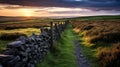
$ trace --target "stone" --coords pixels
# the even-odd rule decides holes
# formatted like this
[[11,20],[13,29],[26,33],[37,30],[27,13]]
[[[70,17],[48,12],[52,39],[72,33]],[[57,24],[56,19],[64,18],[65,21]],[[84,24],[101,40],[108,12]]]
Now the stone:
[[15,56],[9,55],[0,54],[0,63],[4,63],[13,59],[14,57]]
[[15,41],[10,43],[8,43],[7,47],[7,51],[6,49],[1,56],[0,54],[0,67],[35,67],[35,64],[39,63],[37,62],[42,62],[49,51],[51,46],[51,30],[53,30],[53,40],[54,42],[58,40],[60,37],[60,32],[61,34],[65,27],[65,24],[61,24],[57,25],[55,28],[55,26],[51,29],[46,29],[48,28],[43,29],[41,34],[39,35],[37,35],[33,33],[34,34],[29,37],[23,36],[22,36]]
[[16,42],[12,42],[7,45],[8,48],[17,48],[19,50],[25,50],[25,47],[24,49],[23,44],[26,44],[21,41],[14,41]]
[[15,67],[13,66],[21,59],[19,58],[21,57],[17,56],[15,57],[11,60],[7,62],[9,66],[10,65],[11,67]]
[[0,67],[4,67],[1,65],[0,63]]

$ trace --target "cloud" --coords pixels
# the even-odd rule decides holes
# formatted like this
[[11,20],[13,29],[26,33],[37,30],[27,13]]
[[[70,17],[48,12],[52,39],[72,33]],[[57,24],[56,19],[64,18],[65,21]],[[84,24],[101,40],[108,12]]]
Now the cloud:
[[[85,16],[90,15],[88,16],[93,15],[106,15],[117,14],[115,15],[119,14],[120,16],[120,0],[0,0],[0,11],[4,13],[6,12],[3,12],[7,9],[8,10],[14,13],[16,12],[13,12],[18,10],[16,9],[20,10],[18,9],[31,9],[31,10],[35,16]],[[7,15],[7,11],[6,14],[7,16],[9,13]],[[11,10],[15,9],[14,10],[14,11]],[[12,15],[14,14],[9,14]]]
[[0,4],[0,8],[1,10],[6,9],[19,9],[24,8],[24,6],[16,5],[10,5]]
[[[62,7],[77,8],[86,8],[96,10],[116,10],[116,11],[120,10],[120,0],[0,0],[0,3],[3,4],[18,5],[24,6],[39,7]],[[14,6],[13,8],[15,8]]]
[[92,10],[81,8],[69,8],[57,7],[48,7],[46,8],[37,10],[34,12],[40,12],[45,11],[49,13],[61,14],[66,13],[64,14],[68,13],[66,14],[73,13],[77,13],[84,12],[88,12]]
[[[41,13],[41,12],[44,12],[44,13],[46,12],[47,13],[51,14],[52,15],[56,14],[56,15],[63,15],[64,16],[64,15],[74,16],[75,15],[75,16],[87,16],[88,15],[90,16],[90,15],[112,15],[113,14],[117,15],[117,14],[120,15],[120,11],[116,11],[116,10],[99,10],[98,12],[97,10],[94,9],[94,10],[91,10],[91,9],[85,9],[85,8],[63,8],[63,7],[48,7],[49,8],[39,9],[35,11],[35,13]],[[95,10],[95,11],[94,10]]]
[[80,14],[86,12],[84,11],[53,11],[55,12],[50,12],[48,13],[59,14]]
[[6,9],[20,9],[25,7],[22,6],[6,6],[2,8]]
[[111,11],[106,11],[102,10],[104,11],[59,11],[49,12],[52,14],[59,14],[57,15],[61,14],[64,15],[75,16],[73,15],[78,16],[88,16],[101,15],[120,15],[120,11],[113,11],[115,10]]

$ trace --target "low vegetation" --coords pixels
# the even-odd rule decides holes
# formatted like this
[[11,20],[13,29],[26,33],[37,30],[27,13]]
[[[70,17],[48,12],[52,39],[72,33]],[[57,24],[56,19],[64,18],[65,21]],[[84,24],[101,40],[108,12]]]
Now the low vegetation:
[[113,15],[109,16],[105,15],[107,16],[94,16],[82,17],[71,18],[70,20],[74,21],[78,20],[76,21],[87,21],[100,20],[104,21],[105,20],[112,20],[110,21],[119,20],[120,19],[120,15],[113,16],[115,15],[111,16]]
[[[72,24],[76,33],[78,33],[79,38],[81,45],[82,49],[83,47],[83,52],[89,60],[90,59],[92,63],[93,61],[93,67],[119,67],[120,65],[120,16],[97,16],[93,17],[87,17],[71,18]],[[49,53],[43,62],[43,63],[37,65],[37,67],[73,67],[77,67],[76,61],[73,50],[74,49],[73,42],[74,36],[70,26],[63,34],[61,40],[57,43],[55,44],[55,48],[53,53]],[[24,20],[24,22],[19,21],[13,22],[6,22],[1,21],[0,26],[0,52],[2,52],[2,50],[6,49],[6,44],[16,39],[20,36],[28,36],[32,35],[33,32],[37,34],[40,34],[39,28],[43,26],[48,27],[49,25],[49,23],[45,23],[51,20],[47,20],[44,22],[40,22],[40,20],[34,21],[36,20]],[[55,21],[57,21],[56,19]],[[67,35],[64,35],[65,34]]]
[[74,45],[73,44],[74,36],[73,32],[71,28],[71,24],[67,30],[65,30],[65,31],[62,35],[61,39],[54,45],[55,48],[53,53],[49,53],[43,62],[37,65],[37,67],[77,67],[77,64],[74,53]]
[[21,36],[29,36],[33,34],[31,33],[40,34],[40,27],[44,26],[48,26],[50,24],[46,23],[40,23],[36,21],[37,22],[33,21],[35,22],[26,20],[24,22],[22,21],[6,22],[8,21],[4,22],[1,21],[0,24],[0,51],[1,53],[3,49],[4,50],[6,47],[7,43],[8,43],[15,40]]
[[[80,33],[78,34],[82,36],[80,37],[83,41],[83,45],[82,43],[85,52],[84,52],[87,56],[87,57],[93,61],[93,64],[97,63],[95,62],[97,61],[100,67],[119,67],[120,63],[119,58],[120,60],[119,55],[120,57],[120,48],[119,50],[120,46],[120,22],[118,20],[120,19],[114,20],[116,19],[112,20],[111,20],[107,19],[109,20],[89,20],[91,21],[86,20],[82,21],[84,20],[75,21],[72,23],[74,28],[74,31],[78,33]],[[92,66],[95,67],[99,67],[96,65]],[[89,55],[86,54],[88,53]],[[92,56],[92,60],[91,58]],[[87,51],[88,50],[90,51]]]
[[112,49],[106,49],[108,48],[104,49],[101,49],[100,53],[98,53],[98,60],[100,63],[101,67],[119,67],[120,65],[120,43],[116,44],[115,44],[110,48]]
[[37,28],[44,27],[48,27],[50,23],[44,22],[39,22],[41,23],[37,22],[17,22],[15,23],[0,23],[0,29],[4,30],[2,29],[7,30],[17,29],[26,28]]
[[8,43],[13,41],[8,41],[0,40],[0,53],[4,52],[2,51],[5,50]]
[[21,36],[29,36],[33,34],[31,33],[40,34],[40,30],[37,28],[27,28],[25,29],[20,29],[6,30],[0,30],[0,40],[14,40]]

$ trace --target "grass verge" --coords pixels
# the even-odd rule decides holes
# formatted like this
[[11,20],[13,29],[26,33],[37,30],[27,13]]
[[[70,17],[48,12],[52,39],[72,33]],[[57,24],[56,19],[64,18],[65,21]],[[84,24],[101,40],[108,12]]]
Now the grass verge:
[[83,53],[86,57],[87,59],[91,61],[92,65],[92,67],[99,67],[99,64],[96,56],[97,50],[89,46],[87,46],[88,42],[87,44],[83,39],[83,35],[79,34],[77,34],[77,36],[79,40],[80,45],[83,51]]
[[56,48],[54,53],[49,53],[46,57],[43,62],[37,65],[37,67],[77,67],[77,64],[76,59],[74,53],[74,47],[73,43],[74,35],[72,30],[72,26],[70,25],[68,25],[68,27],[64,32],[63,34],[62,32],[62,36],[60,40],[55,44],[55,48]]
[[0,53],[4,50],[6,49],[7,43],[12,42],[10,41],[6,41],[0,40]]

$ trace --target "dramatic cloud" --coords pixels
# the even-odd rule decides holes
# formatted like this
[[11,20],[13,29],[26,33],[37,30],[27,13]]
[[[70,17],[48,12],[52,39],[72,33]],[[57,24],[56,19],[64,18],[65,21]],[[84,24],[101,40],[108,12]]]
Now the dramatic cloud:
[[72,8],[72,7],[76,8],[74,7],[79,8],[87,8],[97,10],[120,10],[120,0],[0,0],[0,3],[5,4],[19,5],[23,6],[27,6],[40,7],[67,7]]
[[31,16],[29,15],[34,16],[83,16],[100,15],[120,15],[120,0],[0,0],[0,15],[11,16]]
[[64,8],[60,7],[62,8],[58,7],[47,7],[49,8],[40,9],[36,11],[35,10],[36,14],[40,14],[42,11],[44,14],[47,13],[52,15],[56,15],[67,16],[85,16],[98,15],[120,15],[120,11],[110,10],[106,10],[94,11],[89,9],[81,8]]

